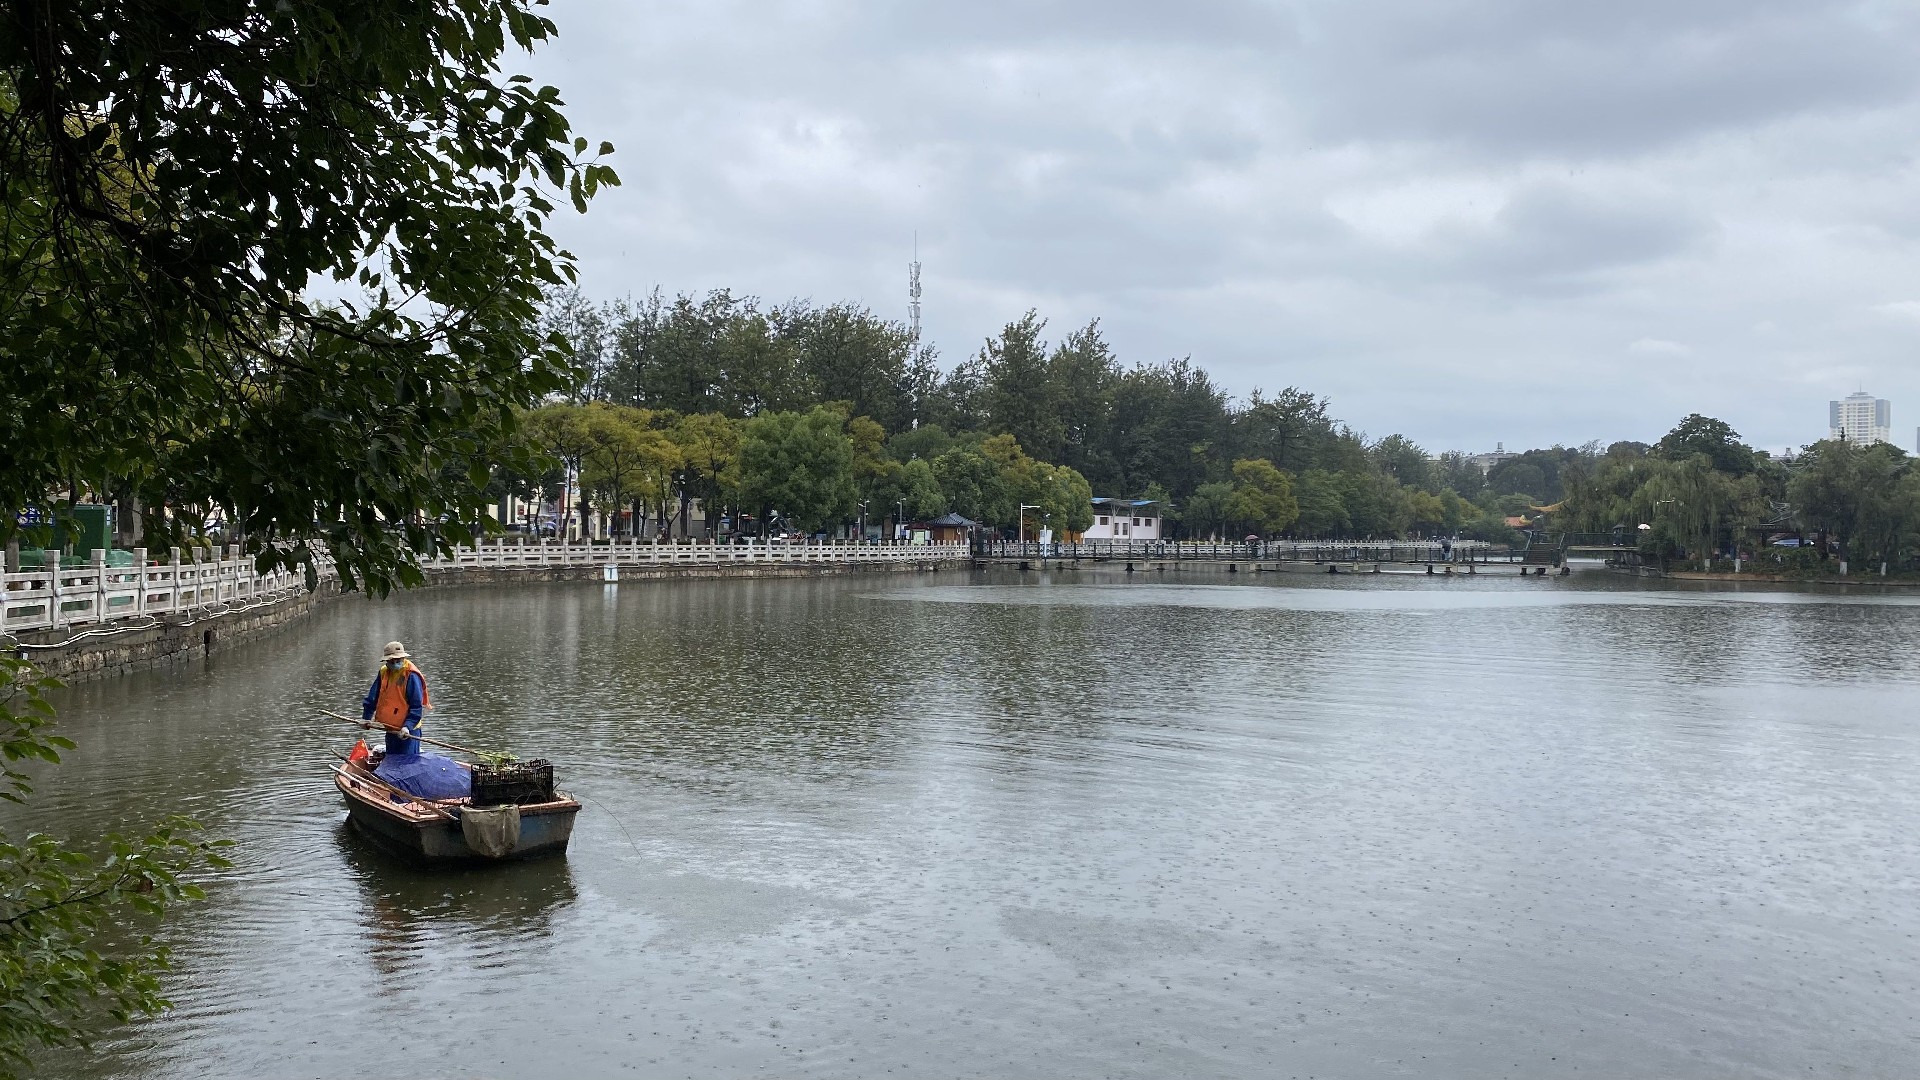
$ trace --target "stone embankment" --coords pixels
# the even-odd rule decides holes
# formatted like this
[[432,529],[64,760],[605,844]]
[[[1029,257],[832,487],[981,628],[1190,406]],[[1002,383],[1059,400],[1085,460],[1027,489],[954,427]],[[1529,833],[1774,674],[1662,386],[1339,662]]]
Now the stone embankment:
[[322,603],[341,594],[336,578],[323,579],[314,591],[171,616],[157,616],[142,625],[116,623],[63,630],[24,631],[14,634],[10,654],[30,660],[46,673],[73,683],[206,657],[214,651],[267,635],[304,617]]
[[[108,568],[97,553],[93,567],[7,575],[3,609],[10,631],[0,636],[0,651],[31,660],[45,672],[71,683],[186,662],[280,630],[341,593],[337,578],[328,571],[311,592],[285,575],[257,579],[238,552],[216,563],[182,562],[177,551],[170,563]],[[817,577],[876,572],[930,572],[967,566],[965,545],[741,545],[485,545],[426,566],[426,585],[436,587],[540,583]]]

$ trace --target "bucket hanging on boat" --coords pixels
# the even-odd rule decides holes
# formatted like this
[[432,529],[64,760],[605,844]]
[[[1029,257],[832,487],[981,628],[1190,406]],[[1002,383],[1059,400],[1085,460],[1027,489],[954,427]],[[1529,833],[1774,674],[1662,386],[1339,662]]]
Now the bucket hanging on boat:
[[477,854],[491,858],[500,858],[512,853],[518,844],[520,835],[520,814],[518,805],[505,805],[491,808],[462,808],[460,815],[462,834],[468,846]]

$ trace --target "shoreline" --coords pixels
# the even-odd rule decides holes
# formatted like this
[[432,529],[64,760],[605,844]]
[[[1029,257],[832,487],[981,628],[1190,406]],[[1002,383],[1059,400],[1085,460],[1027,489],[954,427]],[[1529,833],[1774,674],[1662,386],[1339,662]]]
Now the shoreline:
[[[198,612],[188,617],[159,617],[142,626],[92,626],[79,630],[41,630],[15,633],[7,653],[33,662],[42,672],[71,684],[181,664],[275,633],[300,621],[325,602],[345,596],[334,577],[323,579],[315,590],[216,612]],[[863,573],[934,572],[967,567],[966,559],[928,559],[880,563],[805,564],[615,564],[620,582],[827,577]],[[498,566],[448,566],[427,568],[424,589],[484,585],[569,582],[606,583],[605,563],[516,567]]]
[[1642,575],[1673,580],[1700,581],[1735,584],[1748,582],[1759,583],[1886,588],[1920,588],[1920,580],[1865,578],[1815,577],[1811,578],[1772,574],[1689,571],[1670,571],[1655,575]]

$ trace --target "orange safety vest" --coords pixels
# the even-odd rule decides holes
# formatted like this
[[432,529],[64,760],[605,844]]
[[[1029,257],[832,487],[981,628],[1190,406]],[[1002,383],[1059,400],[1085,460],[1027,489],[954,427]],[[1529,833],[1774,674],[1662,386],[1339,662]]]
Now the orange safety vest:
[[420,675],[422,683],[422,709],[432,708],[424,674],[408,660],[405,666],[396,676],[382,664],[377,675],[381,683],[375,706],[374,716],[379,723],[391,730],[398,730],[404,726],[410,709],[406,694],[408,675]]

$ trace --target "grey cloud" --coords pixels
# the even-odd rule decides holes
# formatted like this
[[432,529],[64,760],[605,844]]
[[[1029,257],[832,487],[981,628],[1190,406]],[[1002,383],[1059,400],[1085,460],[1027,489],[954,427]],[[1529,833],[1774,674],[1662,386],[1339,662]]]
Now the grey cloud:
[[1712,237],[1716,228],[1710,219],[1673,203],[1601,197],[1560,183],[1535,183],[1519,189],[1484,229],[1450,230],[1449,257],[1459,265],[1472,268],[1518,289],[1561,289],[1591,284],[1597,275],[1659,260],[1698,248]]
[[[722,286],[770,297],[849,298],[904,315],[904,264],[916,230],[927,269],[927,328],[951,361],[1030,305],[1064,328],[1098,315],[1126,361],[1191,354],[1236,392],[1297,383],[1334,396],[1336,413],[1379,435],[1400,429],[1436,447],[1656,436],[1686,411],[1717,411],[1762,444],[1806,441],[1843,371],[1920,421],[1920,323],[1873,310],[1920,294],[1897,283],[1920,281],[1911,143],[1920,115],[1912,64],[1920,29],[1901,7],[1777,0],[1541,4],[1510,0],[1302,0],[1292,3],[807,4],[558,0],[559,43],[528,66],[561,88],[582,134],[614,140],[624,185],[560,228],[595,295]],[[1603,370],[1624,360],[1668,366],[1657,386],[1540,384],[1540,370]],[[1638,341],[1685,342],[1688,356],[1626,351]]]
[[1899,101],[1912,93],[1917,75],[1910,47],[1865,5],[1800,2],[1541,4],[1518,0],[1464,0],[1455,3],[1342,5],[1331,12],[1303,56],[1306,85],[1319,89],[1311,119],[1316,133],[1331,138],[1402,138],[1441,143],[1455,142],[1526,155],[1555,152],[1590,154],[1644,149],[1703,132],[1810,112],[1873,107]]

